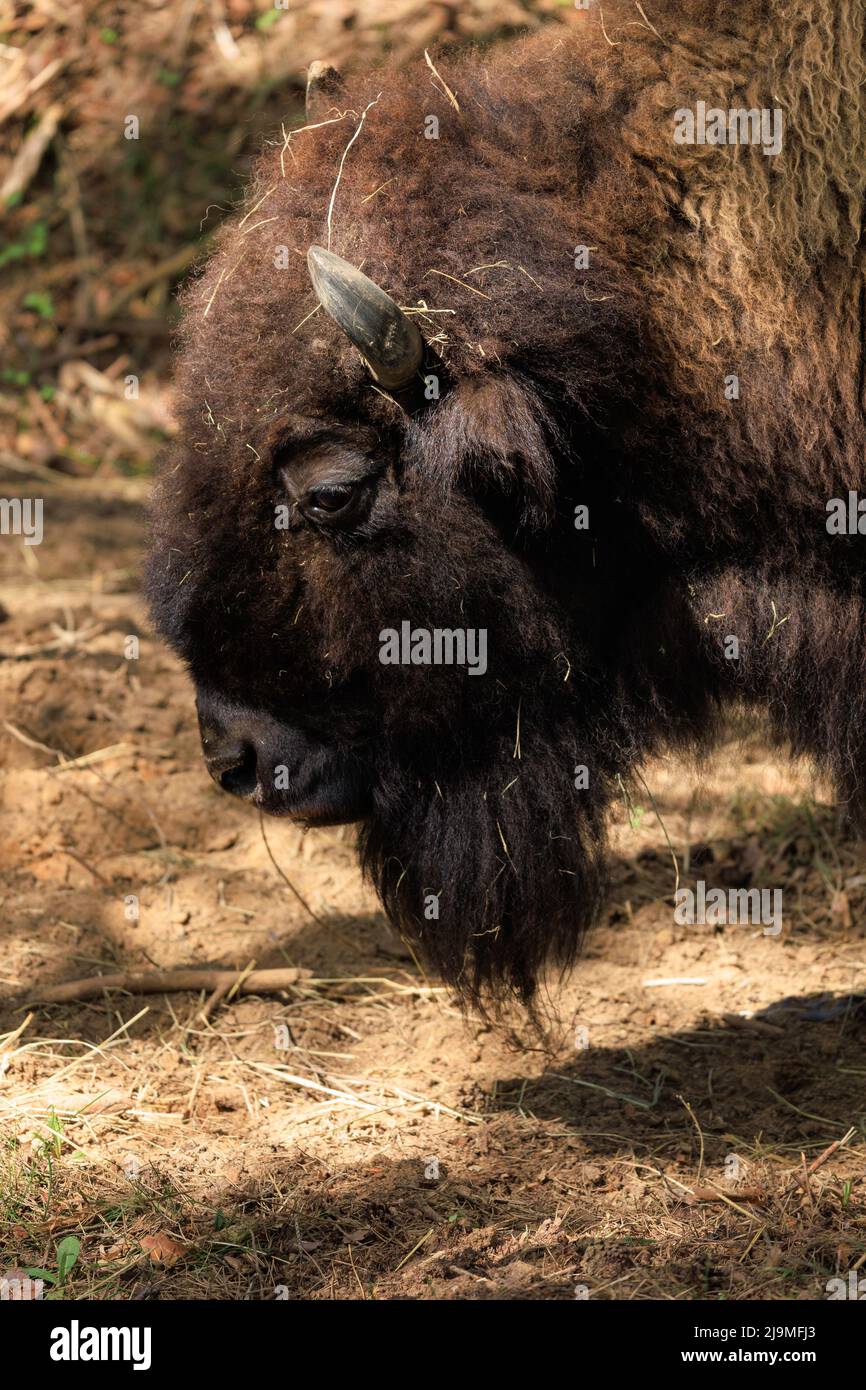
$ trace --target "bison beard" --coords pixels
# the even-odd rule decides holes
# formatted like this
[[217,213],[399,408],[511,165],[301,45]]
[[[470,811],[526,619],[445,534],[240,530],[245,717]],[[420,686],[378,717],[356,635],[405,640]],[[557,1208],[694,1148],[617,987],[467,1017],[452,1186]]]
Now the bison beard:
[[528,1003],[545,961],[565,968],[575,960],[583,929],[592,922],[603,896],[604,876],[602,846],[605,795],[600,781],[585,801],[572,792],[565,773],[575,766],[577,741],[560,729],[554,736],[523,728],[520,737],[528,768],[515,795],[520,766],[512,744],[481,750],[481,756],[450,770],[437,763],[435,786],[419,797],[417,781],[402,769],[419,765],[411,750],[384,769],[374,817],[361,832],[362,863],[375,884],[389,916],[407,938],[419,942],[425,960],[472,1002],[512,992]]
[[[866,494],[866,308],[862,230],[866,182],[866,5],[825,0],[760,0],[720,9],[706,0],[654,0],[651,27],[639,22],[632,0],[607,0],[576,23],[575,33],[437,64],[458,106],[432,82],[429,67],[387,67],[328,95],[336,107],[261,158],[243,217],[227,222],[208,267],[186,290],[178,389],[181,429],[156,488],[147,587],[156,624],[187,662],[206,709],[253,712],[240,781],[253,789],[267,741],[368,769],[373,812],[361,828],[361,855],[391,918],[465,998],[532,994],[545,961],[567,967],[602,900],[604,813],[647,756],[669,747],[702,751],[717,736],[722,709],[737,704],[766,712],[780,746],[808,756],[830,776],[850,816],[866,820],[866,567],[861,533],[829,534],[828,500]],[[675,143],[676,112],[699,101],[785,112],[780,151]],[[380,664],[379,634],[411,627],[486,630],[488,671]],[[419,402],[425,372],[435,375],[440,395]],[[348,523],[327,512],[347,496]],[[224,766],[226,749],[210,749],[212,771]],[[575,529],[576,508],[586,508],[588,530]],[[304,812],[273,797],[267,810]],[[439,139],[422,135],[435,110]]]

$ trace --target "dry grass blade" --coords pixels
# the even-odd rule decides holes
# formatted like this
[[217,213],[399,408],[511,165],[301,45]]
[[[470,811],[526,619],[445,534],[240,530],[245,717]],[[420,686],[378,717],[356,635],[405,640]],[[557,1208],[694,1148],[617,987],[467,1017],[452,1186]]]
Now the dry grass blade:
[[441,84],[441,88],[442,92],[447,98],[458,113],[461,111],[456,97],[434,65],[428,51],[425,48],[424,55],[427,64],[434,76]]

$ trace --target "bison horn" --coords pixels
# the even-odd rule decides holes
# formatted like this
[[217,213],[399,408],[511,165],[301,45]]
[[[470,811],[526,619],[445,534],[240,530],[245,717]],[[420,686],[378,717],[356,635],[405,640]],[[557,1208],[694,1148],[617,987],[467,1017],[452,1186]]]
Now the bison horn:
[[407,384],[417,372],[423,359],[424,343],[419,329],[388,295],[361,271],[333,252],[314,244],[308,251],[307,261],[312,284],[321,305],[335,321],[366,360],[377,380],[388,390],[395,390]]

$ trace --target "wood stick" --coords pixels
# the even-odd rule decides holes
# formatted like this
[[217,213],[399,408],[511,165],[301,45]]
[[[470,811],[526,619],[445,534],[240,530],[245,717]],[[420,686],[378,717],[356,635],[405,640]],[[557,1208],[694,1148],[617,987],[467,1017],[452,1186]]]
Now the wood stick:
[[[130,972],[93,976],[48,987],[32,995],[28,1003],[57,1003],[97,998],[106,990],[119,989],[134,994],[147,994],[205,990],[211,992],[221,989],[224,984],[228,991],[238,980],[238,971],[205,968],[168,970],[163,972]],[[312,976],[313,971],[303,968],[273,968],[253,971],[239,979],[237,994],[272,993],[277,992]]]
[[147,268],[136,280],[122,289],[112,300],[99,317],[106,322],[116,318],[126,306],[145,291],[163,280],[174,280],[184,273],[202,253],[210,238],[206,237],[200,242],[188,244],[156,264]]
[[39,479],[51,484],[55,491],[75,492],[82,498],[88,491],[100,498],[107,497],[133,503],[142,503],[146,500],[149,489],[148,480],[129,478],[96,478],[89,476],[74,476],[51,469],[33,460],[22,459],[0,446],[0,469],[7,469],[17,474]]
[[695,1188],[689,1195],[688,1199],[689,1203],[705,1203],[722,1202],[731,1197],[743,1202],[762,1203],[768,1201],[768,1194],[766,1190],[756,1187],[751,1188],[735,1189],[728,1193],[724,1193],[713,1187]]
[[0,204],[5,206],[8,201],[23,194],[39,170],[43,157],[53,140],[64,114],[63,106],[55,102],[47,108],[36,126],[25,139],[0,189]]
[[835,1141],[822,1151],[818,1156],[806,1169],[802,1176],[792,1171],[789,1183],[783,1190],[781,1195],[787,1196],[798,1186],[809,1194],[811,1190],[809,1180],[814,1173],[832,1156],[849,1142],[857,1132],[856,1127],[851,1127],[841,1139]]

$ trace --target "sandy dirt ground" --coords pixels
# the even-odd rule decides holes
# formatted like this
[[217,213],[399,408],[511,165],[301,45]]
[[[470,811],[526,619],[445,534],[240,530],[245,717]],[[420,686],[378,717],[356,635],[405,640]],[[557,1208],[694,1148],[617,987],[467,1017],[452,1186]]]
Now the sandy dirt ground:
[[[142,482],[59,480],[44,490],[46,542],[37,547],[6,536],[0,551],[0,803],[0,1266],[60,1272],[59,1245],[71,1235],[80,1242],[76,1264],[54,1288],[77,1298],[821,1299],[828,1279],[866,1265],[866,1019],[838,1000],[866,987],[866,859],[858,842],[840,833],[824,791],[742,731],[704,768],[660,762],[614,819],[611,899],[577,972],[549,987],[550,1026],[538,1034],[517,1013],[497,1024],[464,1017],[437,980],[426,978],[384,920],[357,869],[351,828],[305,833],[285,822],[267,822],[214,789],[200,761],[190,684],[177,662],[150,634],[136,586],[144,535]],[[209,1000],[206,992],[135,995],[119,990],[67,1005],[34,1003],[48,986],[94,974],[216,965],[240,973],[252,966],[297,968],[298,981],[278,995]],[[685,884],[782,887],[785,925],[777,938],[749,925],[676,925],[671,840]]]

